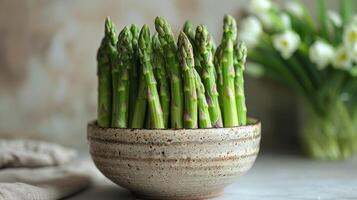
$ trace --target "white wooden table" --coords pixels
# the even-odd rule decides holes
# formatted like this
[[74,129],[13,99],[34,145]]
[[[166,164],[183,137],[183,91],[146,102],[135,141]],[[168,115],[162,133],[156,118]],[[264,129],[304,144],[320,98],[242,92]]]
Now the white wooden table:
[[[280,155],[269,154],[267,155],[260,155],[255,165],[246,175],[242,177],[234,184],[226,188],[224,195],[215,200],[286,200],[290,199],[297,200],[348,200],[357,199],[357,157],[348,161],[337,161],[333,162],[315,161],[296,156]],[[94,199],[109,200],[121,200],[134,199],[129,192],[115,185],[109,181],[103,178],[94,183],[92,187],[84,192],[69,199],[74,200],[90,200]]]

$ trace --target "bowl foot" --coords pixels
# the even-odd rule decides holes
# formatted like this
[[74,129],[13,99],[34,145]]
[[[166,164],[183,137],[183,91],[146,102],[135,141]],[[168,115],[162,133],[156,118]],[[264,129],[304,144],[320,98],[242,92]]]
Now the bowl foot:
[[132,195],[140,199],[155,200],[200,200],[209,199],[221,196],[223,193],[223,191],[217,191],[219,192],[214,192],[207,194],[198,195],[192,196],[169,196],[171,195],[165,196],[154,196],[132,192]]

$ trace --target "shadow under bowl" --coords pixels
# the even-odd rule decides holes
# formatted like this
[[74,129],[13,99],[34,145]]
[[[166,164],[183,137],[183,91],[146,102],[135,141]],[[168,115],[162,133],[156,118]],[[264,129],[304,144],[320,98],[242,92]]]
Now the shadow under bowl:
[[95,121],[88,124],[87,135],[92,159],[99,170],[108,178],[120,186],[129,190],[136,196],[147,199],[204,199],[218,196],[223,193],[223,189],[251,168],[256,159],[259,150],[261,126],[260,122],[252,119],[250,125],[228,128],[192,129],[128,129],[100,128]]

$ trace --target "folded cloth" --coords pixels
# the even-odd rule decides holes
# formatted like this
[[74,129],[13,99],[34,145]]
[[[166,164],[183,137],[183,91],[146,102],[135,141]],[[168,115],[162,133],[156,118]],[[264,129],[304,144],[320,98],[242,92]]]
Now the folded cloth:
[[93,173],[89,163],[84,161],[74,160],[76,154],[74,150],[65,148],[54,144],[43,142],[18,140],[14,141],[10,140],[0,140],[0,167],[0,188],[0,200],[19,200],[23,199],[30,200],[44,200],[61,199],[74,194],[88,187],[91,182],[90,174]]
[[0,168],[13,167],[33,167],[50,166],[63,164],[68,162],[76,157],[76,151],[72,149],[66,148],[59,145],[54,144],[40,141],[26,140],[0,140]]

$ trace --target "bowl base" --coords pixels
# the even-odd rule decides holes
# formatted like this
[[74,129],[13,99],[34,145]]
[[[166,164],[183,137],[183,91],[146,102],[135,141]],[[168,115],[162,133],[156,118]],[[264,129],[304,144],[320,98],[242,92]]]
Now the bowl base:
[[201,200],[215,198],[221,196],[223,193],[223,191],[216,191],[218,192],[213,192],[208,194],[204,194],[195,196],[154,196],[132,192],[132,195],[140,199],[155,200]]

